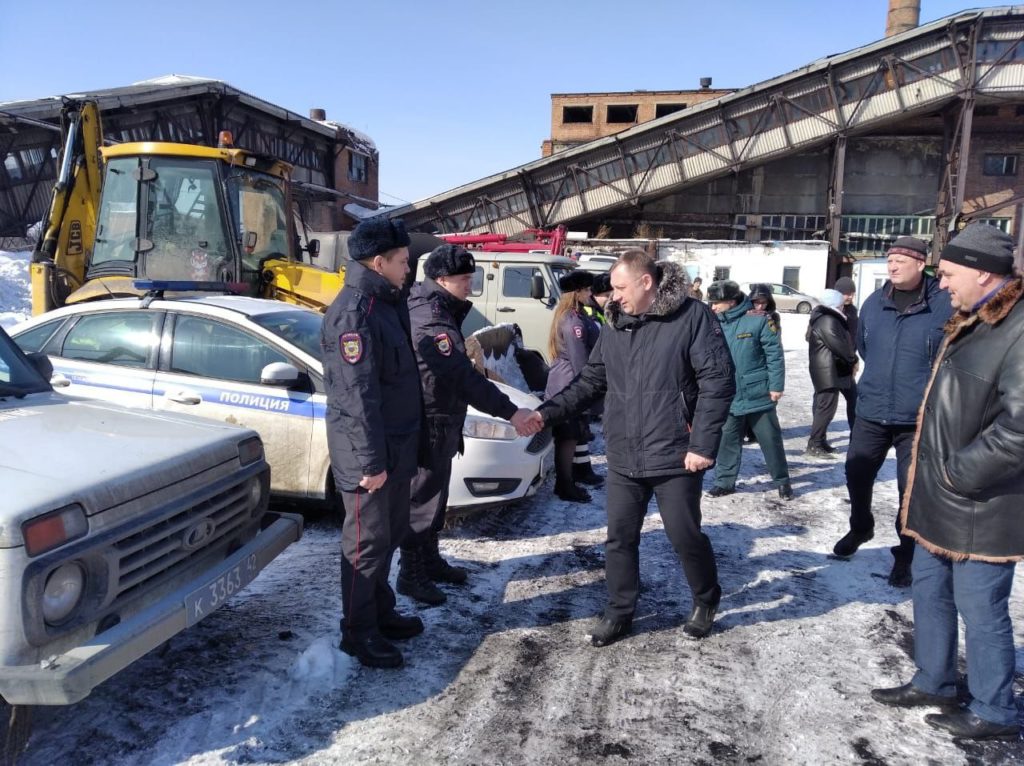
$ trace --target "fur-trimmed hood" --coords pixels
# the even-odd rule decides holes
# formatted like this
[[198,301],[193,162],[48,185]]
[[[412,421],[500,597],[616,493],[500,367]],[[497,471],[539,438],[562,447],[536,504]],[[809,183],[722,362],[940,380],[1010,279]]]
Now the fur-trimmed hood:
[[[675,313],[690,297],[691,283],[689,275],[685,268],[678,264],[670,261],[660,261],[656,264],[659,272],[657,295],[651,308],[646,312],[646,316],[655,316],[666,317]],[[605,313],[612,325],[617,326],[620,318],[627,315],[622,312],[621,305],[616,301],[610,301],[606,306]]]

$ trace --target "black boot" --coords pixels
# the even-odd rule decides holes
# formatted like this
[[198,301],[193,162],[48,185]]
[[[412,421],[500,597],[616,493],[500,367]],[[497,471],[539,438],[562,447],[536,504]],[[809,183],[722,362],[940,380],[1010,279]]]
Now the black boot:
[[440,554],[438,536],[436,532],[431,531],[426,534],[425,542],[420,549],[424,556],[427,576],[434,581],[460,585],[465,583],[467,579],[467,573],[465,569],[450,565]]
[[424,632],[424,625],[420,617],[403,615],[394,610],[378,618],[378,629],[382,636],[390,641],[410,639]]
[[355,657],[364,666],[379,668],[397,668],[403,664],[403,657],[400,651],[379,633],[371,633],[367,635],[359,636],[347,635],[343,633],[340,648],[345,653]]
[[577,483],[589,486],[598,487],[604,483],[604,479],[593,471],[592,464],[589,460],[585,463],[574,463],[572,471],[573,479]]
[[557,440],[555,462],[556,479],[554,491],[557,497],[561,499],[576,502],[589,502],[591,499],[589,494],[575,483],[573,476],[573,471],[576,441]]
[[445,603],[447,597],[441,590],[437,588],[427,575],[425,564],[425,558],[422,546],[410,548],[403,548],[401,553],[399,574],[397,580],[397,592],[429,606],[437,606]]

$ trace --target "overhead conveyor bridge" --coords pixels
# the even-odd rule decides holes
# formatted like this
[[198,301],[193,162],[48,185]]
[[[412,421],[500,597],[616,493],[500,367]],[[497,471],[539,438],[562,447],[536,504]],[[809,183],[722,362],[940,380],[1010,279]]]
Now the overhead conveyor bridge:
[[[391,211],[390,216],[404,218],[409,228],[439,232],[492,232],[512,235],[528,228],[547,228],[660,197],[689,186],[834,142],[840,180],[846,137],[874,131],[888,123],[949,108],[953,133],[937,203],[938,229],[959,215],[964,193],[960,159],[968,154],[971,120],[975,102],[1019,101],[1024,95],[1024,5],[962,12],[856,50],[822,59],[793,72],[667,116]],[[828,204],[837,236],[842,194]]]

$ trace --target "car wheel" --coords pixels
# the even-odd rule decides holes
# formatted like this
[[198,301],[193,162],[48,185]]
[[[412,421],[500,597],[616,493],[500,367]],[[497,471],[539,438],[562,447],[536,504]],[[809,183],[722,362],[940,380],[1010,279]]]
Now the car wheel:
[[2,726],[2,748],[0,748],[0,766],[14,766],[27,744],[31,733],[32,715],[32,707],[24,705],[10,705],[0,699],[0,726]]
[[803,301],[797,305],[796,310],[797,314],[809,314],[811,310],[811,306],[809,302]]

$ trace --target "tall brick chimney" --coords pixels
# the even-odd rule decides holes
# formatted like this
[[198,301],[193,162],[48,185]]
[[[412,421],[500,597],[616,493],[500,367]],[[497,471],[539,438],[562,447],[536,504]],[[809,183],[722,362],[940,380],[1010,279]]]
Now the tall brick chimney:
[[890,0],[887,18],[885,37],[889,37],[916,28],[920,21],[920,0]]

